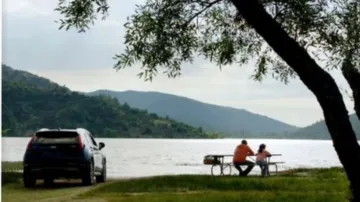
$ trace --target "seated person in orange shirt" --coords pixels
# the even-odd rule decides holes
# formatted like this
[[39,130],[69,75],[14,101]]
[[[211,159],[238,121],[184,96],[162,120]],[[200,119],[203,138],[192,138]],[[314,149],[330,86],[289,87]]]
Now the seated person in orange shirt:
[[[242,176],[247,176],[254,167],[255,165],[255,163],[251,161],[246,160],[246,157],[249,156],[254,155],[254,153],[248,145],[246,140],[242,140],[241,144],[236,147],[233,158],[233,163],[235,167],[239,172],[239,175]],[[247,167],[243,172],[242,169],[239,167],[243,165],[247,165]]]

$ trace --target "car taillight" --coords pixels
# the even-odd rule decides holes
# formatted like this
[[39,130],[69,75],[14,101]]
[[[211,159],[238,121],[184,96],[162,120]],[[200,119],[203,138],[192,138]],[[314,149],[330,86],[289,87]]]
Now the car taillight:
[[79,134],[78,139],[79,149],[83,150],[82,149],[84,148],[84,144],[83,144],[81,136]]
[[33,141],[38,137],[34,136],[30,139],[30,140],[27,146],[27,149],[32,149],[32,147]]

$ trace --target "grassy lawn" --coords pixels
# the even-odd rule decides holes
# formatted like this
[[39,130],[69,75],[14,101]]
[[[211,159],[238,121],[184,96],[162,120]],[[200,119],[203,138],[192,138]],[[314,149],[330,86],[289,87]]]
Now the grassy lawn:
[[80,183],[70,182],[72,183],[62,182],[58,183],[55,187],[47,188],[39,184],[36,188],[28,189],[23,188],[21,181],[21,173],[3,172],[2,193],[3,201],[114,201],[127,201],[131,202],[144,201],[190,201],[203,202],[220,201],[273,202],[341,202],[346,201],[349,195],[347,178],[341,168],[332,168],[330,169],[299,169],[286,172],[278,176],[274,176],[265,178],[251,176],[247,177],[228,176],[224,177],[214,177],[206,175],[189,175],[161,176],[128,180],[115,180],[102,184],[91,187],[81,187]]

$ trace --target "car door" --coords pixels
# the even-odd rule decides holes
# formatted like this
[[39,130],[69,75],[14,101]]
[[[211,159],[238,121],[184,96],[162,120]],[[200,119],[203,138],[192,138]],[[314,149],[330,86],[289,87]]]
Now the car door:
[[97,171],[99,170],[99,161],[97,155],[98,148],[97,147],[91,139],[91,137],[89,133],[85,133],[84,135],[87,142],[90,150],[93,156],[94,162],[94,170]]
[[97,160],[96,155],[94,151],[94,145],[91,139],[89,134],[88,133],[84,133],[84,137],[86,141],[87,145],[94,160],[94,169],[95,171],[98,163],[97,162]]
[[95,140],[91,134],[90,132],[88,135],[88,136],[90,140],[90,141],[92,144],[93,149],[92,149],[94,156],[94,163],[95,169],[97,172],[101,172],[103,166],[102,163],[102,155],[98,146],[98,145]]

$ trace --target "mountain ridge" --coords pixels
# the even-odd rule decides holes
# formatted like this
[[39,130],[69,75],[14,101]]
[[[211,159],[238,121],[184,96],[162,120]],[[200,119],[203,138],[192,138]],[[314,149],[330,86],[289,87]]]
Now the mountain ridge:
[[[64,108],[63,115],[66,111],[70,115],[80,109],[84,110],[77,114],[83,116],[90,121],[93,125],[100,120],[91,120],[91,116],[87,117],[85,116],[93,110],[88,111],[80,107],[88,106],[97,103],[92,109],[98,111],[103,104],[106,110],[112,106],[121,111],[114,110],[117,112],[124,113],[130,113],[126,117],[133,120],[140,116],[143,124],[137,125],[131,122],[131,120],[126,120],[127,124],[123,124],[124,120],[115,123],[106,129],[106,134],[99,134],[103,137],[124,137],[181,138],[181,132],[183,137],[188,138],[195,138],[184,135],[187,132],[202,138],[207,131],[201,126],[199,127],[194,124],[188,124],[175,119],[169,115],[163,115],[151,112],[151,110],[144,110],[139,107],[131,107],[131,100],[127,100],[126,105],[124,100],[114,99],[114,95],[106,96],[91,95],[105,89],[101,89],[91,92],[81,92],[73,91],[50,80],[36,75],[23,70],[18,70],[4,64],[2,65],[3,101],[3,116],[2,131],[5,136],[14,136],[10,134],[6,127],[7,124],[16,122],[20,115],[24,115],[28,117],[25,121],[16,127],[26,129],[26,125],[36,124],[41,118],[34,116],[31,112],[36,103],[42,107],[46,105],[48,101],[34,100],[30,100],[32,96],[41,95],[46,97],[50,101],[55,98],[55,103],[63,96],[77,96],[82,95],[86,99],[89,97],[92,102],[81,102],[77,107],[71,106],[67,103],[70,107]],[[139,95],[143,96],[133,97],[136,102],[150,101],[149,108],[159,106],[158,99],[152,100],[151,96],[161,96],[160,106],[164,108],[163,112],[169,111],[169,109],[176,109],[183,114],[191,118],[215,117],[215,122],[221,122],[225,127],[229,127],[229,122],[237,124],[245,122],[252,123],[256,121],[249,119],[240,119],[234,118],[234,111],[241,112],[265,120],[273,119],[275,123],[280,122],[280,126],[292,126],[267,116],[251,112],[244,109],[239,109],[229,106],[224,106],[208,103],[179,95],[173,95],[161,92],[153,91],[141,91],[133,90],[117,91],[105,90],[105,92]],[[255,133],[248,130],[243,130],[235,134],[225,136],[231,138],[252,138],[305,139],[331,140],[331,137],[326,126],[325,122],[322,120],[305,127],[296,127],[283,133],[270,131],[266,129],[261,132]],[[351,114],[350,119],[359,140],[360,138],[360,122],[355,114]],[[109,110],[99,118],[109,120],[116,119],[113,110]],[[210,138],[223,137],[218,133],[224,133],[221,130],[209,130],[211,135],[205,137]],[[160,126],[151,126],[155,123],[174,123],[172,124],[164,124],[175,128],[162,129],[156,128]],[[116,134],[116,130],[128,129],[133,127],[133,135],[129,136],[129,132],[120,134]],[[197,112],[198,108],[196,106],[206,106],[205,111],[210,108],[210,113],[201,114]],[[219,108],[228,113],[228,116],[224,116],[220,117],[217,110],[211,108]],[[195,107],[187,107],[186,105],[179,103],[179,99],[186,102],[195,103]],[[162,130],[161,134],[155,137],[148,133]],[[164,102],[171,102],[175,99],[174,103],[168,107],[164,106]],[[17,98],[6,99],[12,96],[18,96],[20,92],[26,93]],[[168,131],[175,134],[175,136],[167,136]],[[264,126],[258,123],[254,125],[260,128]],[[10,103],[12,110],[6,108]],[[20,137],[22,132],[15,134]],[[15,103],[21,101],[21,106]],[[52,97],[54,93],[59,97]],[[90,97],[96,97],[95,101]],[[102,132],[98,128],[97,133]],[[104,126],[109,123],[103,122]],[[14,88],[20,90],[15,92]],[[193,113],[189,116],[189,111]],[[211,128],[211,122],[208,126]]]
[[[306,127],[300,129],[292,134],[291,135],[295,137],[300,136],[303,138],[308,139],[326,139],[330,140],[331,138],[330,134],[328,131],[328,129],[324,120],[322,120],[314,123]],[[351,114],[349,115],[350,121],[358,139],[360,140],[360,121],[356,115],[357,114]]]
[[[118,91],[100,89],[85,94],[94,95],[102,94],[116,97],[120,103],[126,103],[133,107],[141,109],[145,109],[153,113],[157,113],[162,115],[171,117],[176,120],[192,125],[196,127],[201,127],[208,131],[222,132],[226,134],[247,133],[254,133],[293,132],[299,129],[299,128],[264,115],[254,113],[244,109],[239,109],[232,107],[212,104],[182,96],[153,91],[136,91],[134,90]],[[252,127],[246,127],[247,124],[242,122],[254,122],[252,121],[258,122],[258,126],[256,124]],[[209,119],[209,116],[216,116],[207,122],[200,119]],[[176,110],[176,105],[183,107],[182,111]],[[223,121],[215,118],[219,116],[228,120]],[[196,116],[203,116],[195,119]],[[184,110],[189,114],[184,114]],[[263,126],[259,129],[259,125]],[[274,125],[275,129],[272,128]]]
[[[243,111],[256,115],[262,116],[267,118],[276,120],[277,121],[282,122],[288,125],[293,126],[295,125],[290,124],[283,121],[278,120],[269,116],[254,112],[244,109],[234,107],[230,106],[223,105],[211,103],[208,103],[197,99],[184,96],[180,95],[165,93],[157,91],[149,91],[131,90],[118,91],[103,89],[99,89],[97,90],[88,92],[86,93],[90,93],[98,91],[108,91],[124,93],[128,92],[129,93],[150,93],[162,95],[169,95],[174,96],[180,98],[187,99],[191,101],[195,101],[206,105],[211,105],[215,107],[220,107],[227,108],[233,110],[238,110]],[[300,127],[296,126],[294,127],[300,128],[302,127]]]
[[[103,89],[97,89],[97,90],[86,92],[85,93],[85,94],[89,94],[100,91],[108,91],[124,93],[147,93],[163,95],[169,95],[174,96],[180,98],[186,99],[191,101],[195,101],[206,105],[210,105],[216,107],[227,108],[231,110],[238,110],[253,114],[254,115],[258,115],[267,118],[272,119],[276,121],[281,122],[285,124],[296,128],[299,129],[303,128],[304,127],[297,126],[274,118],[260,113],[254,112],[244,109],[231,106],[217,104],[205,102],[197,99],[184,96],[180,95],[173,94],[156,91],[149,91],[131,90],[117,91],[113,90]],[[309,126],[313,124],[308,125]]]

